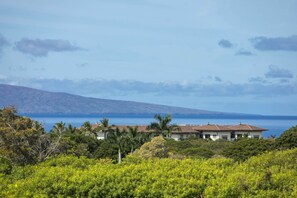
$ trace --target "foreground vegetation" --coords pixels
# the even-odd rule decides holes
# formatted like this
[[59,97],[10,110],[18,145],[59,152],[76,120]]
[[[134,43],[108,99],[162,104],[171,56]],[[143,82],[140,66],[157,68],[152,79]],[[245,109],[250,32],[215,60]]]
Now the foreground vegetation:
[[[157,122],[153,122],[150,127],[159,136],[152,138],[147,134],[139,133],[137,127],[129,127],[127,131],[109,126],[108,119],[102,119],[95,128],[87,121],[78,129],[70,125],[66,127],[64,123],[57,123],[49,133],[45,133],[41,124],[28,118],[18,116],[14,108],[0,109],[0,197],[297,197],[297,147],[297,126],[291,128],[284,132],[279,138],[259,139],[244,138],[231,142],[222,140],[214,141],[191,138],[181,141],[170,140],[170,131],[178,126],[170,125],[171,117],[156,116]],[[106,140],[98,140],[96,135],[98,131],[105,133]],[[115,164],[121,161],[124,156],[123,163]]]
[[275,151],[250,158],[244,162],[238,163],[230,159],[219,158],[207,159],[185,159],[181,160],[175,159],[165,159],[151,158],[146,160],[131,156],[126,158],[121,164],[113,164],[111,161],[90,159],[83,157],[78,158],[74,156],[62,156],[48,160],[36,165],[31,165],[24,167],[17,167],[8,175],[0,174],[0,197],[103,197],[297,197],[297,149],[282,151]]

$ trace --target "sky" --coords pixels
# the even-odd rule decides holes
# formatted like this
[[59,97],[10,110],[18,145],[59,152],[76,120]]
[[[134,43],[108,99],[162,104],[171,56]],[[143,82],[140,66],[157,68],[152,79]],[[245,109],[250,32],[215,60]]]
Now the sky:
[[71,0],[53,0],[49,1],[29,0],[24,1],[10,0],[0,0],[0,83],[24,86],[50,91],[70,93],[90,97],[144,102],[216,111],[270,115],[297,115],[297,0],[252,0],[248,1],[228,0],[223,1],[207,0],[89,0],[85,1]]

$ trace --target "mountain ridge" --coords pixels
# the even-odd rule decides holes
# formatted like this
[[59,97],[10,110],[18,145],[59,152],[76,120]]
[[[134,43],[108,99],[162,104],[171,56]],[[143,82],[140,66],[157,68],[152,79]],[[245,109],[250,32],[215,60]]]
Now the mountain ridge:
[[140,102],[106,99],[97,98],[81,96],[63,92],[52,92],[21,86],[17,86],[4,84],[0,84],[0,107],[11,106],[15,106],[18,112],[22,114],[80,114],[84,115],[95,114],[154,114],[158,113],[163,114],[193,114],[198,115],[221,114],[230,114],[227,113],[188,108],[163,105]]

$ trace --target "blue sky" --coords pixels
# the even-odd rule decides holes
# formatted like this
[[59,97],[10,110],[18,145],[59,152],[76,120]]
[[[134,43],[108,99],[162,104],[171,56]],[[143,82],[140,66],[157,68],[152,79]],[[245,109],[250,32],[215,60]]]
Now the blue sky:
[[124,1],[116,0],[78,1],[69,0],[59,1],[53,0],[49,1],[25,0],[27,1],[1,0],[0,5],[0,83],[25,86],[52,91],[59,91],[93,97],[137,101],[218,111],[274,115],[297,115],[297,85],[297,0],[276,1],[278,0],[245,1],[229,0],[225,1],[175,0],[128,0]]

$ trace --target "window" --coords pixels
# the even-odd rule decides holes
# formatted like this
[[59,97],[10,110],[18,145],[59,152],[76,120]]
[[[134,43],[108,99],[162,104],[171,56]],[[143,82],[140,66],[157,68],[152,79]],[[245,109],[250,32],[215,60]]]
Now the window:
[[233,130],[231,133],[231,139],[234,139],[235,137],[235,132]]
[[237,134],[237,138],[242,138],[244,136],[241,134]]
[[253,136],[255,139],[259,139],[259,135],[255,135]]
[[184,135],[182,134],[180,134],[180,138],[178,139],[183,140],[184,139]]
[[214,139],[215,138],[218,136],[215,134],[212,135]]
[[222,135],[222,139],[227,140],[228,140],[228,136],[226,135]]
[[205,134],[205,139],[209,139],[210,138],[210,134]]

